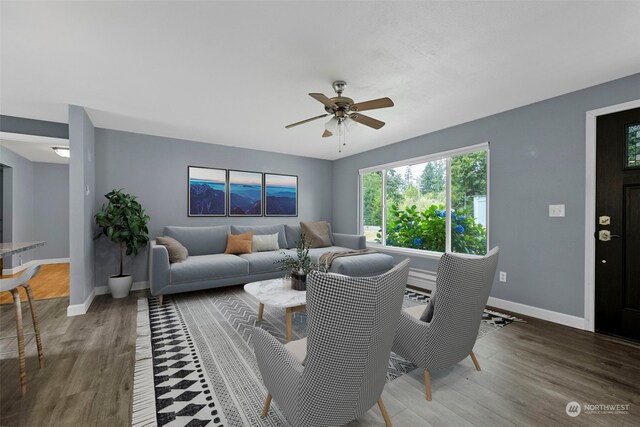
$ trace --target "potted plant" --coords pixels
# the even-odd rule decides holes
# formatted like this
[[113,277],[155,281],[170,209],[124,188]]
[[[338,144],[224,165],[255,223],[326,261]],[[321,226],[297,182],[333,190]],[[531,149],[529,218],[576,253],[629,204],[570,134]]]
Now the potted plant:
[[108,283],[113,298],[122,298],[128,296],[134,278],[129,274],[123,274],[123,264],[126,247],[126,256],[137,255],[140,249],[146,247],[149,241],[147,224],[150,219],[134,196],[115,189],[104,196],[108,199],[107,206],[103,205],[101,210],[95,214],[96,223],[100,229],[94,239],[106,236],[119,246],[119,255],[120,267],[119,274],[109,277]]
[[309,245],[306,241],[304,234],[301,234],[301,238],[296,242],[296,258],[282,251],[281,252],[285,257],[275,262],[281,265],[281,270],[287,271],[291,271],[292,281],[292,286],[294,290],[306,290],[306,277],[309,272],[319,267],[316,264],[312,262],[309,256]]

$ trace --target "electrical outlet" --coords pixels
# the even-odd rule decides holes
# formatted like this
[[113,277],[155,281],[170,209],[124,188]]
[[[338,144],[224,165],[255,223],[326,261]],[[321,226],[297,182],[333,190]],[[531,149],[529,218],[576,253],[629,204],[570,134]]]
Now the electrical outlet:
[[499,276],[499,281],[502,282],[507,282],[507,273],[503,271],[500,271]]
[[564,204],[561,204],[557,205],[549,205],[549,217],[565,217],[565,206]]

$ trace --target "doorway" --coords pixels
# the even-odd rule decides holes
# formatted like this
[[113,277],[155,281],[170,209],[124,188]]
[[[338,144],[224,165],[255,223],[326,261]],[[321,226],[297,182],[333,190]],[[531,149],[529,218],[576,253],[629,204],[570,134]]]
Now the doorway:
[[590,220],[595,221],[595,331],[634,340],[640,340],[640,107],[629,110],[598,116],[596,127],[596,216]]

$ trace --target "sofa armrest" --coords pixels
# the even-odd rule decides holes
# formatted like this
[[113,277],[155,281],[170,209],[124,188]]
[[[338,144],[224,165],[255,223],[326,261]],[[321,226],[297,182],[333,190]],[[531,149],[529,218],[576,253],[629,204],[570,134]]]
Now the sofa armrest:
[[169,285],[170,281],[170,267],[168,251],[166,247],[162,245],[157,245],[154,240],[150,241],[149,256],[149,277],[151,294],[155,296],[163,294],[163,289]]
[[366,249],[366,237],[363,235],[357,235],[337,233],[333,233],[334,243],[337,246],[344,247],[352,249]]

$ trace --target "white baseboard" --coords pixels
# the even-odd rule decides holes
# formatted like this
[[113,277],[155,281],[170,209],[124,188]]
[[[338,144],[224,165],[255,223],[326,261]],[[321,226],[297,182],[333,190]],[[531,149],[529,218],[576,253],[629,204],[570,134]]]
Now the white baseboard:
[[69,263],[71,259],[67,258],[53,258],[55,259],[50,259],[32,260],[22,264],[22,265],[18,266],[8,269],[2,269],[2,275],[12,275],[20,272],[32,266],[39,265],[50,264],[54,264]]
[[427,290],[431,291],[435,289],[436,277],[436,272],[425,270],[410,268],[408,280],[408,284],[414,286],[418,288]]
[[[493,297],[489,297],[488,305],[499,309],[540,319],[567,326],[574,328],[587,330],[587,326],[584,318],[579,317],[540,308]],[[426,290],[432,291],[435,287],[436,272],[425,270],[411,268],[409,273],[408,284]]]
[[[138,282],[133,282],[131,290],[134,291],[147,289],[151,288],[150,287],[149,281],[142,281]],[[110,294],[110,291],[108,286],[99,286],[95,287],[95,294],[98,295],[105,295]]]
[[82,304],[69,305],[67,309],[67,316],[69,317],[74,316],[81,315],[85,314],[88,310],[92,302],[95,297],[95,291],[92,291]]
[[519,314],[528,316],[579,329],[586,329],[585,319],[579,317],[553,311],[523,304],[509,301],[492,297],[489,297],[488,304],[489,306]]

